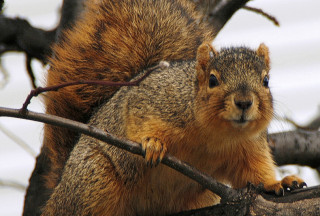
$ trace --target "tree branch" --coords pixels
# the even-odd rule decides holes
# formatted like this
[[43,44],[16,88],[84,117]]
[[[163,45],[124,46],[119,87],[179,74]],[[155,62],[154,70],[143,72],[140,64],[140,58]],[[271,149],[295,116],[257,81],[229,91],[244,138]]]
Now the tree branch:
[[162,69],[169,67],[169,62],[165,61],[161,61],[156,65],[147,69],[145,73],[140,77],[137,79],[133,81],[125,82],[116,82],[101,80],[82,80],[71,82],[67,82],[60,84],[52,86],[44,87],[39,87],[31,91],[27,97],[21,109],[21,112],[24,113],[27,111],[27,108],[30,103],[32,98],[37,96],[42,93],[50,91],[57,91],[62,88],[69,87],[67,86],[81,85],[85,85],[83,84],[90,85],[95,85],[116,86],[136,86],[142,81],[152,72],[157,69],[161,68]]
[[320,131],[311,131],[295,130],[297,131],[292,131],[273,134],[269,135],[269,138],[271,142],[271,146],[276,163],[279,165],[296,164],[309,166],[315,168],[320,167]]
[[[18,18],[8,18],[0,14],[0,55],[6,52],[14,51],[23,52],[26,54],[26,69],[31,80],[33,88],[36,88],[35,77],[32,70],[31,62],[34,57],[44,63],[46,63],[48,59],[47,59],[51,54],[51,46],[59,37],[63,29],[70,28],[83,10],[83,2],[86,0],[64,0],[62,7],[62,14],[58,26],[52,30],[48,31],[31,26],[27,20]],[[2,7],[2,3],[3,5],[3,0],[0,1]]]
[[[204,187],[210,190],[221,197],[221,204],[203,209],[179,213],[178,215],[255,215],[259,214],[270,215],[276,215],[276,213],[281,212],[281,215],[291,215],[288,213],[301,213],[307,211],[312,215],[320,215],[320,210],[318,207],[320,204],[320,187],[301,189],[290,193],[286,192],[284,197],[276,197],[266,194],[261,193],[262,187],[255,188],[253,185],[249,184],[247,188],[236,190],[228,187],[218,182],[211,177],[202,173],[198,170],[168,154],[163,158],[162,163],[180,172],[190,178],[196,181]],[[19,109],[12,109],[0,107],[0,116],[4,116],[32,120],[70,129],[87,135],[108,143],[137,155],[143,156],[143,152],[140,144],[130,141],[118,138],[95,127],[67,119],[55,116],[27,111],[22,114]],[[308,200],[308,204],[306,204],[305,200]]]
[[18,18],[8,18],[0,14],[0,55],[5,52],[12,51],[24,52],[31,58],[36,58],[41,61],[45,63],[47,62],[47,57],[51,55],[51,45],[57,38],[61,33],[62,29],[70,28],[84,9],[83,5],[85,0],[64,0],[62,6],[62,11],[60,21],[57,27],[52,30],[48,31],[31,26],[27,20]]
[[65,29],[71,28],[72,26],[78,18],[83,11],[84,9],[84,2],[87,0],[63,0],[62,8],[61,12],[61,16],[60,21],[57,27],[56,37],[56,41],[58,41],[60,36],[61,36],[61,32]]
[[35,77],[32,71],[31,62],[32,58],[36,58],[46,64],[47,58],[51,53],[51,45],[54,39],[56,30],[47,31],[37,28],[31,26],[28,21],[18,18],[13,19],[4,17],[3,15],[0,15],[0,55],[6,52],[13,51],[23,52],[27,55],[26,62],[26,67],[27,71],[32,83],[32,86],[35,87]]
[[50,46],[54,38],[55,34],[55,30],[50,31],[46,31],[32,26],[25,19],[15,18],[14,19],[5,17],[2,14],[0,17],[0,54],[10,51],[22,51],[31,57],[36,58],[43,62],[46,62],[46,58],[51,52]]
[[[12,109],[0,107],[0,116],[4,116],[31,120],[45,123],[65,128],[79,132],[108,143],[117,147],[138,155],[143,156],[143,152],[140,144],[130,141],[118,138],[99,129],[89,125],[59,117],[46,114],[37,113],[29,111],[23,113],[18,109]],[[162,163],[178,171],[192,179],[196,181],[205,187],[218,195],[223,199],[230,200],[237,195],[237,191],[218,182],[211,177],[207,175],[202,173],[198,170],[183,162],[174,157],[168,154],[163,158]]]
[[320,128],[320,111],[318,114],[306,127],[314,130],[319,130]]
[[280,26],[279,21],[273,16],[265,12],[261,9],[251,7],[247,6],[244,6],[243,8],[250,11],[260,14],[265,17],[269,20],[273,22],[275,24],[273,25]]
[[217,33],[219,32],[236,11],[243,7],[250,0],[236,0],[238,1],[230,0],[223,0],[225,1],[220,1],[210,9],[208,20],[214,28]]
[[316,216],[320,215],[320,211],[319,207],[320,203],[320,186],[309,188],[300,189],[292,192],[286,192],[284,197],[279,197],[273,196],[263,193],[259,193],[259,189],[256,188],[251,185],[248,185],[247,190],[243,193],[243,197],[233,202],[222,203],[214,206],[182,212],[175,214],[170,216],[210,216],[214,215],[225,216],[243,215],[250,216],[262,215],[267,216],[284,216],[301,215]]
[[3,7],[4,1],[5,0],[0,0],[0,14],[1,12]]

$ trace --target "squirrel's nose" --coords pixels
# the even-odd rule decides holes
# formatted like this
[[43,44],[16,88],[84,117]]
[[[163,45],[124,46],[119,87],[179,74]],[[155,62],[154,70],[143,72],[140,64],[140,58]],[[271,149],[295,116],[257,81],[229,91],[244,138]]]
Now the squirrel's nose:
[[250,108],[252,104],[252,103],[251,99],[250,101],[235,101],[235,105],[240,109],[242,110],[246,110]]

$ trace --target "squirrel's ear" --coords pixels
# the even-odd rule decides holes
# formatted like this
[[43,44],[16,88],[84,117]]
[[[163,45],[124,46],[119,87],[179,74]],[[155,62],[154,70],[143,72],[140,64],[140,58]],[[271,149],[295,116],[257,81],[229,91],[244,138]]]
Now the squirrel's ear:
[[201,70],[205,71],[210,60],[211,59],[215,56],[217,55],[217,51],[208,43],[203,43],[203,44],[199,46],[197,53],[197,66],[200,67]]
[[218,53],[209,43],[203,43],[203,44],[199,46],[197,53],[197,63],[196,67],[198,75],[198,79],[199,81],[203,79],[205,79],[206,70],[208,65],[210,61],[210,59],[212,59],[219,54]]
[[263,58],[264,58],[265,63],[268,68],[270,67],[270,63],[269,50],[267,46],[263,43],[262,42],[257,50],[257,55]]

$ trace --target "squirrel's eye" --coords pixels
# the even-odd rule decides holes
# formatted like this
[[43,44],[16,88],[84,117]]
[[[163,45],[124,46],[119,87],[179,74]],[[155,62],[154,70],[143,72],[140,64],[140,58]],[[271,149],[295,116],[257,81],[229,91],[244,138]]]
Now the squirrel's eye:
[[209,87],[212,88],[219,85],[219,83],[215,75],[211,74],[209,80]]
[[264,87],[268,87],[269,85],[269,79],[266,75],[263,80],[263,85]]

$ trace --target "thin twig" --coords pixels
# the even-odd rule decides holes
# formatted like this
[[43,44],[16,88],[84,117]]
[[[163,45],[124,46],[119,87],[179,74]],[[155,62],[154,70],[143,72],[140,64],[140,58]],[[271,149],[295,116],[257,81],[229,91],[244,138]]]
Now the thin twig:
[[[60,117],[47,114],[45,114],[28,111],[22,114],[19,109],[13,109],[0,107],[0,116],[15,117],[15,118],[26,119],[46,123],[52,125],[61,127],[76,131],[105,142],[138,155],[143,156],[143,152],[140,144],[127,140],[121,139],[105,132],[95,127],[91,126],[85,124]],[[172,156],[168,154],[163,158],[162,163],[178,171],[199,183],[209,190],[218,195],[224,200],[231,200],[238,196],[239,192],[220,183],[215,180],[210,176],[204,174],[198,170]]]
[[136,80],[128,82],[116,82],[101,80],[81,80],[72,82],[68,82],[52,86],[44,87],[39,87],[31,91],[25,101],[20,111],[24,114],[27,110],[27,108],[30,103],[32,98],[37,96],[42,93],[50,91],[57,91],[62,88],[69,87],[67,86],[82,85],[84,84],[89,85],[95,85],[116,86],[137,86],[142,81],[152,72],[157,69],[169,67],[169,63],[165,61],[162,61],[157,65],[148,69],[143,76]]
[[284,116],[286,117],[280,117],[279,119],[292,125],[297,129],[301,130],[310,131],[319,131],[320,128],[316,128],[307,126],[303,126],[299,124],[292,119],[288,117]]
[[9,187],[20,190],[25,191],[27,187],[24,185],[17,182],[12,181],[2,180],[0,178],[0,187]]
[[9,78],[9,74],[6,69],[2,64],[2,59],[0,55],[0,73],[2,77],[1,79],[3,79],[0,82],[0,88],[4,88],[8,82]]
[[16,135],[10,131],[1,124],[0,125],[0,131],[1,131],[8,137],[16,143],[21,147],[33,157],[35,158],[36,156],[36,152],[26,143]]
[[32,61],[32,57],[28,54],[26,54],[26,67],[28,75],[31,81],[32,86],[34,89],[38,87],[36,85],[35,82],[35,78],[33,70],[31,65]]
[[273,16],[265,12],[261,9],[256,8],[248,6],[243,6],[244,9],[260,14],[265,17],[269,20],[273,22],[274,24],[275,25],[279,27],[280,25],[277,19]]
[[4,0],[0,0],[0,14],[2,12],[2,8],[4,3]]

